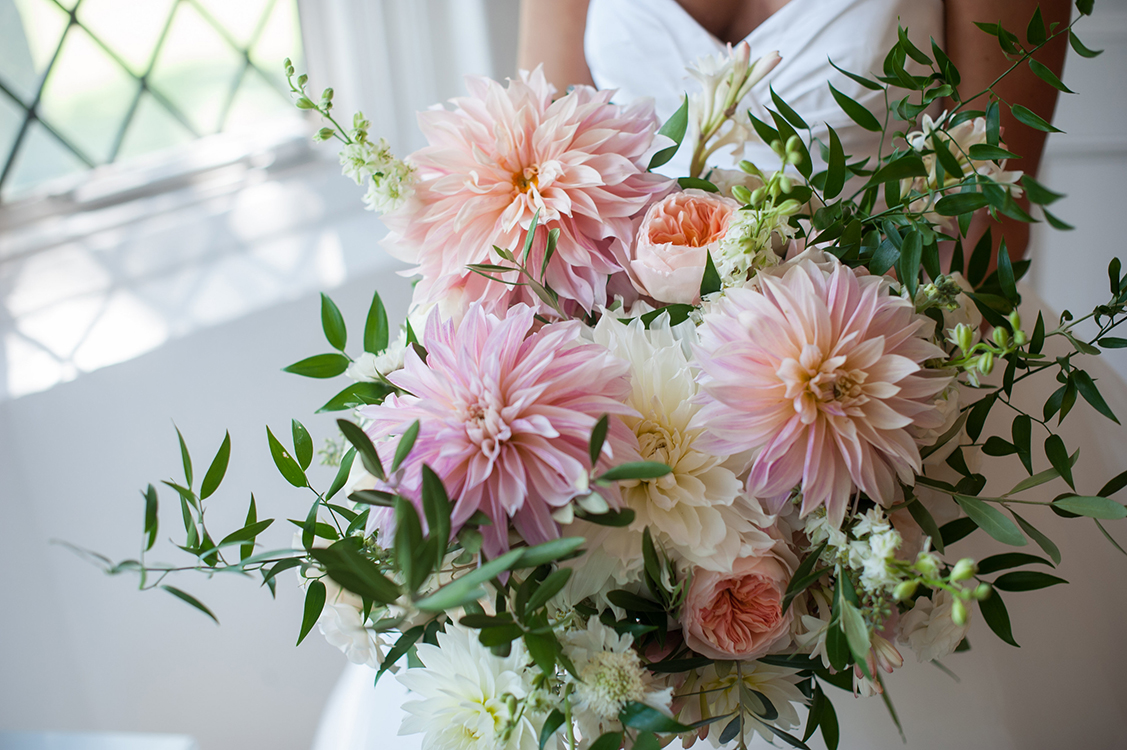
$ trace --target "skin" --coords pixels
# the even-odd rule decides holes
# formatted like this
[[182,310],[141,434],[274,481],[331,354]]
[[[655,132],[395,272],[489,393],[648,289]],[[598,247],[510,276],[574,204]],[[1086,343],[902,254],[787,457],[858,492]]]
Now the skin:
[[[974,26],[974,21],[998,22],[1024,40],[1026,25],[1039,4],[1046,24],[1068,22],[1070,0],[945,0],[946,52],[961,73],[960,93],[966,98],[983,90],[1011,66],[996,41]],[[584,58],[583,46],[588,0],[522,0],[517,66],[526,70],[543,63],[546,77],[562,91],[572,84],[594,84]],[[787,0],[677,0],[691,16],[721,41],[739,41],[785,4]],[[1022,64],[993,89],[1004,102],[1020,103],[1051,122],[1058,93]],[[1046,134],[1015,121],[1004,104],[1000,109],[1005,146],[1022,158],[1011,161],[1010,167],[1036,176],[1042,155]],[[1012,259],[1023,256],[1029,240],[1029,225],[1006,218],[996,223],[983,213],[972,225],[965,245],[968,253],[989,226],[996,245],[1004,235]],[[1067,46],[1063,35],[1042,49],[1035,57],[1060,76]],[[971,108],[985,109],[986,98],[977,99]],[[551,29],[551,33],[537,33],[543,29]]]

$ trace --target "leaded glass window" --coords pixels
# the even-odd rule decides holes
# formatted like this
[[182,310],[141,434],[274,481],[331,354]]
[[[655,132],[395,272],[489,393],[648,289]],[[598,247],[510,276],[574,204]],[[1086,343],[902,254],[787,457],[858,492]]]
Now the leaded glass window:
[[258,122],[300,117],[290,102],[280,63],[288,56],[300,67],[301,41],[295,0],[0,0],[0,204],[16,199],[54,179],[180,145],[210,134],[245,129]]

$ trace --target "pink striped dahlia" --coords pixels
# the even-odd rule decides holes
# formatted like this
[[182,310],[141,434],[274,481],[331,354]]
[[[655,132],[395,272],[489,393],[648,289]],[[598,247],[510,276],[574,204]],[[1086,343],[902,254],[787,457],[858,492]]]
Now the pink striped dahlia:
[[706,404],[697,415],[697,424],[707,430],[707,445],[724,454],[754,451],[746,490],[756,497],[773,499],[777,509],[796,486],[802,490],[802,515],[823,504],[834,527],[839,526],[855,486],[886,507],[893,502],[897,478],[910,485],[922,465],[918,449],[907,427],[937,424],[943,420],[933,401],[950,380],[943,373],[922,369],[923,361],[944,354],[925,338],[931,322],[915,313],[911,303],[890,293],[886,278],[858,275],[834,259],[820,264],[808,258],[758,277],[758,289],[731,289],[702,323],[697,354]]
[[[624,402],[630,391],[629,366],[602,346],[581,342],[579,321],[549,324],[534,332],[534,309],[518,304],[502,319],[473,304],[458,327],[433,313],[427,322],[425,362],[412,350],[407,353],[403,367],[387,378],[411,395],[391,396],[381,405],[362,408],[361,413],[372,420],[367,429],[386,465],[392,459],[400,435],[417,419],[421,425],[414,447],[402,467],[397,491],[414,500],[419,500],[422,465],[429,465],[442,480],[453,503],[452,525],[455,532],[478,509],[494,522],[484,528],[486,553],[493,556],[507,549],[509,520],[527,543],[536,544],[560,535],[551,512],[588,490],[589,438],[600,415],[635,415]],[[637,440],[619,419],[612,419],[603,462],[617,454],[620,461],[637,457]],[[607,499],[616,506],[620,499],[612,495]]]
[[384,219],[394,232],[388,249],[403,260],[417,263],[423,302],[434,302],[457,288],[468,302],[486,302],[492,310],[520,301],[540,305],[525,287],[512,287],[467,271],[466,264],[500,261],[491,246],[518,250],[535,212],[539,209],[540,241],[529,266],[539,272],[548,229],[559,228],[561,237],[546,274],[547,283],[562,297],[587,311],[606,302],[606,276],[620,271],[635,231],[634,217],[674,185],[669,179],[647,172],[643,159],[653,140],[657,123],[651,102],[620,106],[609,103],[613,92],[581,86],[553,102],[554,90],[539,68],[510,81],[507,87],[483,77],[466,78],[470,96],[452,100],[454,110],[434,109],[419,114],[420,126],[430,145],[408,157],[418,174],[415,199]]

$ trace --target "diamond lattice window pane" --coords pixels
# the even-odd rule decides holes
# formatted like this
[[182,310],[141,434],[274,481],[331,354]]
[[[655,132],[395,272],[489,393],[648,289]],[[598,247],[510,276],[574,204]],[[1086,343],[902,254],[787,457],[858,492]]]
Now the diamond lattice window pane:
[[131,76],[80,28],[72,28],[67,35],[58,59],[49,74],[43,93],[40,113],[41,117],[90,158],[99,164],[111,158],[114,146],[139,87],[138,81]]
[[196,130],[202,134],[215,132],[221,128],[220,118],[229,94],[243,63],[242,58],[200,14],[191,4],[181,3],[177,7],[168,36],[159,52],[150,81],[153,87],[175,104],[188,118]]
[[33,122],[17,153],[8,179],[0,192],[0,201],[8,201],[43,182],[83,171],[88,168],[78,157],[50,134],[39,122]]
[[283,91],[289,90],[282,68],[282,63],[287,57],[291,59],[295,67],[301,71],[304,67],[301,51],[302,47],[296,2],[276,2],[266,23],[250,54],[251,61],[268,75],[273,84]]
[[224,127],[229,130],[246,130],[265,121],[275,121],[301,116],[289,100],[270,84],[261,73],[252,67],[247,70],[234,99]]
[[0,165],[6,163],[25,116],[24,110],[5,95],[0,94]]
[[67,14],[56,5],[48,0],[0,0],[0,81],[26,104],[32,102],[69,21]]
[[78,19],[96,37],[112,49],[129,67],[134,74],[140,76],[146,74],[162,32],[168,22],[176,0],[84,0],[78,9]]
[[176,119],[150,93],[144,92],[141,97],[135,114],[127,129],[118,156],[120,160],[184,144],[194,139],[194,135]]
[[268,0],[242,0],[235,2],[228,0],[197,0],[199,6],[203,8],[204,12],[239,45],[245,47],[251,43],[269,6],[274,5]]

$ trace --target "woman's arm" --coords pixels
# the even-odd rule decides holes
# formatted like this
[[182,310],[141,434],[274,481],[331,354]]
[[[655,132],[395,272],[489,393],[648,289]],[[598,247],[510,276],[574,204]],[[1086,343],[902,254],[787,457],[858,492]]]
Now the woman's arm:
[[562,93],[569,85],[594,84],[585,60],[583,43],[589,0],[521,0],[518,46],[518,68],[530,70],[543,63],[545,76]]
[[[961,74],[960,95],[969,97],[985,89],[1013,64],[1003,53],[997,41],[974,25],[974,21],[997,23],[1016,34],[1025,44],[1025,29],[1039,4],[1046,26],[1054,22],[1067,25],[1071,7],[1069,0],[946,0],[946,52]],[[1022,124],[1014,119],[1005,103],[1020,103],[1050,122],[1056,105],[1057,91],[1035,75],[1026,64],[1021,64],[995,87],[994,91],[1003,101],[1000,108],[1003,139],[1007,148],[1023,158],[1011,162],[1008,166],[1036,177],[1042,155],[1046,134]],[[996,246],[1001,235],[1005,236],[1010,256],[1016,258],[1024,255],[1029,237],[1029,225],[1004,217],[999,224],[983,218],[975,222],[967,241],[967,253],[990,225]],[[1060,76],[1066,49],[1064,36],[1059,36],[1034,56]],[[984,97],[971,104],[971,109],[985,109],[987,101]]]

